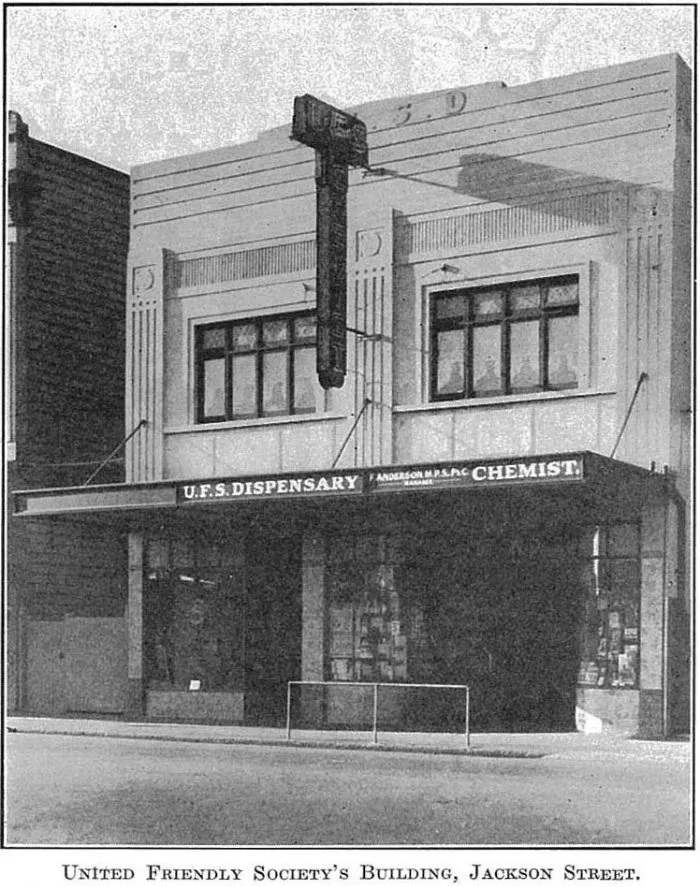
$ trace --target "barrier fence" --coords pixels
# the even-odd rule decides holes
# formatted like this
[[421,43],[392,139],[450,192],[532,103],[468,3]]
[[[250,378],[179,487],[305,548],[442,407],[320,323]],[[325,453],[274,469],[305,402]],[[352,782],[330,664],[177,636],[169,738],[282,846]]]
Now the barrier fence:
[[342,688],[358,687],[372,690],[372,735],[374,744],[378,743],[379,688],[386,688],[406,690],[410,689],[437,690],[456,690],[464,692],[464,712],[465,724],[464,733],[466,749],[470,747],[469,711],[470,691],[468,685],[450,684],[391,683],[377,682],[340,681],[288,681],[287,696],[286,739],[291,740],[292,722],[292,686],[313,686],[327,688],[335,687]]

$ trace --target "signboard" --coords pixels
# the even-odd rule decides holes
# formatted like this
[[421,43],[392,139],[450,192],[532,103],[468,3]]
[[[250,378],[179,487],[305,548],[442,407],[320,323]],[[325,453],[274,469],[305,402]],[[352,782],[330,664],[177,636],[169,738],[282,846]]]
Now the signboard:
[[310,95],[295,96],[292,129],[292,138],[317,150],[331,149],[339,162],[360,167],[368,167],[367,129],[365,124],[356,117],[338,109]]
[[221,503],[236,501],[303,498],[333,495],[351,495],[364,493],[363,475],[359,472],[339,471],[319,474],[302,474],[291,476],[259,476],[251,480],[242,479],[216,480],[177,485],[177,505],[206,502]]
[[317,211],[316,215],[317,255],[317,371],[320,384],[326,389],[343,385],[347,369],[347,201],[348,171],[346,165],[337,162],[330,150],[317,155]]
[[571,455],[508,461],[460,462],[396,468],[361,470],[349,470],[291,475],[274,475],[249,478],[218,479],[177,485],[176,501],[179,506],[194,503],[304,498],[340,495],[344,496],[371,493],[446,489],[469,487],[474,488],[526,483],[547,484],[564,481],[580,481],[584,479],[583,455]]
[[447,489],[457,487],[489,487],[527,482],[544,483],[584,480],[583,457],[576,456],[567,458],[533,459],[524,459],[516,461],[501,461],[453,463],[447,466],[420,466],[369,472],[368,483],[368,492],[385,492]]
[[317,292],[317,372],[320,384],[325,389],[342,386],[347,372],[347,209],[348,165],[368,167],[367,127],[360,120],[309,95],[295,97],[292,138],[316,150],[316,194]]

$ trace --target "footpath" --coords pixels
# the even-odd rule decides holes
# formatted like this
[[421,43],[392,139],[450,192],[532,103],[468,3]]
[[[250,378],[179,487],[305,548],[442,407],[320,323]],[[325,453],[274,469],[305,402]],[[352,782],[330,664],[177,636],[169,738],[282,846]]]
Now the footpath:
[[457,754],[482,757],[538,758],[548,756],[583,759],[624,758],[688,761],[691,755],[691,744],[687,737],[670,740],[644,740],[605,734],[559,733],[473,733],[467,746],[465,734],[379,732],[375,745],[371,731],[292,730],[289,739],[285,728],[130,721],[92,717],[62,717],[12,716],[5,719],[6,732],[22,734],[47,734],[181,742],[313,748],[356,749],[378,752],[405,752],[429,754]]

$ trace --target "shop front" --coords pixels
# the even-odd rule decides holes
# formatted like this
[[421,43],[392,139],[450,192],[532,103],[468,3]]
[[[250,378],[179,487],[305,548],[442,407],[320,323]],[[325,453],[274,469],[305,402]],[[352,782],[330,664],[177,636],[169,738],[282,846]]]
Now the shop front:
[[611,730],[630,733],[663,733],[667,706],[668,628],[676,590],[668,580],[677,575],[667,479],[588,452],[522,458],[196,481],[18,494],[15,511],[26,516],[66,515],[126,520],[129,528],[129,674],[133,712],[150,717],[283,726],[286,715],[288,681],[294,683],[293,715],[298,726],[364,728],[371,719],[371,696],[362,685],[391,685],[382,700],[381,725],[395,729],[463,729],[463,697],[436,685],[468,685],[471,727],[477,730]]

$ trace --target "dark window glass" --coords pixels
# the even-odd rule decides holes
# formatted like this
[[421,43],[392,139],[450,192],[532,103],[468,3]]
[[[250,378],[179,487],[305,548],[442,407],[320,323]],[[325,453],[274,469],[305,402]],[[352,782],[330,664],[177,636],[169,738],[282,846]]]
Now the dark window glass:
[[233,351],[248,351],[253,350],[257,347],[258,333],[256,325],[252,323],[238,324],[234,325],[232,330],[233,346]]
[[275,320],[263,322],[263,345],[270,347],[277,347],[287,344],[289,336],[289,325],[287,319]]
[[450,318],[463,319],[466,308],[466,298],[463,296],[451,296],[449,297],[438,297],[436,304],[436,313],[438,318]]
[[537,311],[540,307],[540,289],[539,285],[525,285],[513,287],[511,291],[511,311],[515,313],[527,311]]
[[569,281],[550,285],[546,287],[546,307],[552,307],[562,305],[574,305],[578,304],[578,281]]
[[437,294],[432,303],[430,339],[431,355],[430,395],[432,400],[452,400],[462,398],[577,387],[578,381],[578,280],[574,275],[522,283],[518,282],[494,287]]
[[580,638],[580,665],[578,681],[581,686],[638,688],[640,652],[640,538],[638,525],[626,523],[587,528],[582,534],[582,591],[585,595],[582,601],[582,616]]
[[196,338],[197,396],[197,422],[206,422],[315,412],[323,409],[323,391],[316,378],[316,316],[310,313],[287,316],[255,319],[198,328]]
[[203,346],[205,350],[218,349],[222,349],[226,347],[226,329],[220,326],[219,328],[205,329],[203,333]]
[[310,342],[315,343],[316,339],[316,317],[312,315],[308,315],[294,320],[294,341],[298,343],[305,342]]
[[474,314],[476,318],[483,318],[490,317],[501,314],[503,309],[503,294],[499,291],[489,291],[485,293],[475,293],[472,299]]

